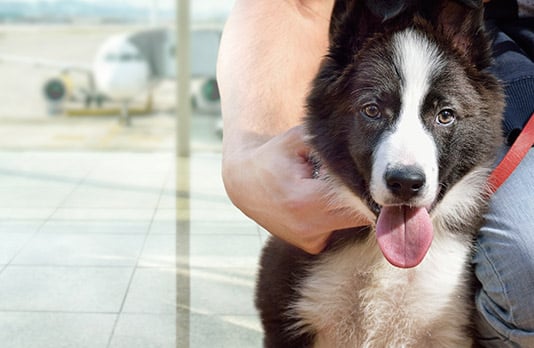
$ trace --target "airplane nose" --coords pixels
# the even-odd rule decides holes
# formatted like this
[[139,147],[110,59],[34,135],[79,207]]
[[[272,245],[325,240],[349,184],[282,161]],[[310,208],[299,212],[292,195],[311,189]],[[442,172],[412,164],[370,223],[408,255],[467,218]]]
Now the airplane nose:
[[402,167],[395,167],[387,170],[384,176],[388,190],[396,197],[404,201],[407,201],[416,196],[421,192],[425,185],[426,181],[425,175],[422,169],[417,166],[404,166]]

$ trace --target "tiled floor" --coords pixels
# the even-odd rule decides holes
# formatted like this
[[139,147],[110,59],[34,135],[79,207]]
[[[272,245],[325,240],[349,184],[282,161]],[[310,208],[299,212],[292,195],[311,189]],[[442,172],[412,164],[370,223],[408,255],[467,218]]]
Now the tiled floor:
[[225,194],[220,177],[220,154],[212,153],[195,154],[188,160],[178,160],[170,153],[42,152],[0,152],[0,347],[192,347],[261,347],[261,331],[253,304],[253,290],[257,260],[264,236],[257,227],[232,206]]

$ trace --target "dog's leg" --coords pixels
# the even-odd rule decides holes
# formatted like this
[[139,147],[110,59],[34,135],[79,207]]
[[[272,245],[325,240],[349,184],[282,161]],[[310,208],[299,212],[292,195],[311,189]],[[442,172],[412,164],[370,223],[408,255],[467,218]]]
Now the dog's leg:
[[291,328],[298,320],[289,314],[289,307],[298,295],[298,284],[305,274],[305,266],[307,262],[312,261],[314,257],[276,238],[271,238],[264,249],[260,263],[260,269],[256,291],[256,306],[259,310],[264,330],[264,348],[296,348],[313,347],[314,335],[304,335],[293,332]]

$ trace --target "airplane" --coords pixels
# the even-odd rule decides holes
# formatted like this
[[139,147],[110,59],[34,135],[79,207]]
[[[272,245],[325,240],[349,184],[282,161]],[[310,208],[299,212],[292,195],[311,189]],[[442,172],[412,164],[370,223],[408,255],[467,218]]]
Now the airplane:
[[[43,89],[45,97],[52,112],[60,111],[64,102],[76,94],[82,94],[86,108],[91,112],[96,112],[108,99],[121,102],[120,122],[125,125],[130,125],[130,112],[129,105],[132,100],[144,92],[149,92],[146,110],[151,106],[151,92],[156,84],[165,79],[174,79],[176,75],[176,62],[175,58],[177,46],[174,30],[164,28],[151,28],[141,31],[110,36],[98,49],[91,65],[76,64],[11,55],[0,55],[0,61],[30,64],[34,66],[60,70],[60,75],[45,81]],[[191,91],[193,108],[214,113],[220,110],[220,101],[215,74],[215,65],[221,33],[220,29],[212,27],[193,28],[191,35]],[[69,75],[72,71],[87,75],[87,87],[75,93]],[[89,109],[94,103],[98,109]]]

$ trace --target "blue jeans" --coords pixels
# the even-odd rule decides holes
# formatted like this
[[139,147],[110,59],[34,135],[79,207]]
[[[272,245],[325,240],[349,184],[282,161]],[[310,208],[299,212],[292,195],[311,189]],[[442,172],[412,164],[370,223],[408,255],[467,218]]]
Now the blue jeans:
[[473,260],[475,268],[475,273],[483,287],[476,295],[476,305],[479,316],[477,323],[483,344],[487,347],[534,347],[534,149],[532,149],[508,179],[492,197],[489,210],[485,217],[486,221],[479,234],[476,253]]

